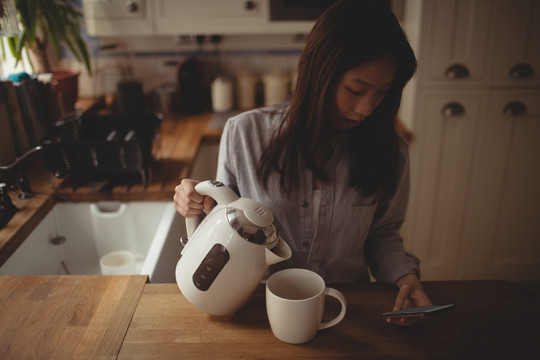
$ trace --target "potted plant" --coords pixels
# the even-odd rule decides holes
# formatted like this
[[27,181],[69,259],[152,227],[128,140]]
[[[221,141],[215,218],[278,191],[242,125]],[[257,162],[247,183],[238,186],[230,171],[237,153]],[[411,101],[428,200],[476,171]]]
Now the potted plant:
[[[57,59],[60,59],[60,44],[64,43],[77,60],[84,65],[89,74],[91,74],[91,61],[87,47],[81,33],[80,20],[83,16],[81,11],[75,6],[71,0],[15,0],[15,6],[21,26],[19,35],[15,37],[8,37],[7,41],[12,54],[17,61],[22,61],[23,52],[26,52],[34,73],[36,74],[53,73],[52,82],[53,88],[57,93],[61,93],[62,99],[68,111],[72,110],[78,95],[78,78],[79,72],[70,70],[53,68],[49,57],[51,47]],[[71,89],[65,87],[71,85]]]

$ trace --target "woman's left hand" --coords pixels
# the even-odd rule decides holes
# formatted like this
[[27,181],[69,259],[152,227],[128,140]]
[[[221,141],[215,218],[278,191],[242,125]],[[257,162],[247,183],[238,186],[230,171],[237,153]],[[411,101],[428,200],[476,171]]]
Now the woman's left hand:
[[[393,311],[401,310],[405,308],[423,306],[428,306],[432,305],[431,301],[423,289],[419,279],[415,274],[408,274],[398,280],[396,285],[400,288],[394,304]],[[400,318],[388,318],[386,323],[398,325],[409,325],[421,321],[424,317],[402,317]]]

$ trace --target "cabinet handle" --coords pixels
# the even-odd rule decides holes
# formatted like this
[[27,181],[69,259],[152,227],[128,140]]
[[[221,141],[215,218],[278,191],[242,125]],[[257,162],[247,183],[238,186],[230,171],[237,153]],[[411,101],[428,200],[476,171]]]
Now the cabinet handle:
[[138,6],[136,2],[132,1],[127,1],[126,3],[126,7],[128,10],[128,11],[133,13],[134,12],[138,11]]
[[533,69],[529,64],[525,63],[518,63],[511,68],[509,72],[510,77],[517,79],[525,78],[529,78],[533,77],[534,73]]
[[442,109],[441,112],[443,116],[448,117],[455,117],[463,115],[465,112],[465,108],[459,103],[454,102],[446,104]]
[[256,2],[254,1],[246,1],[245,4],[245,10],[254,10],[256,7]]
[[514,102],[510,102],[504,106],[503,111],[504,115],[511,116],[522,115],[527,113],[527,109],[525,105],[522,102],[518,101],[512,101]]
[[461,64],[455,64],[448,67],[445,72],[445,76],[448,78],[457,79],[468,78],[469,76],[469,71],[466,66],[465,66]]

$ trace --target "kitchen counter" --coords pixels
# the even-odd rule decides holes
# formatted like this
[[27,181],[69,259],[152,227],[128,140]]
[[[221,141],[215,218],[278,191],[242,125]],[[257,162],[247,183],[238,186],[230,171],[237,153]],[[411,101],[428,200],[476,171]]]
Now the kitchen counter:
[[0,359],[39,359],[116,358],[146,282],[147,276],[26,276],[22,277],[0,276]]
[[[233,317],[212,316],[198,310],[183,297],[176,284],[148,284],[145,276],[66,276],[0,277],[0,358],[62,358],[161,359],[178,358],[201,359],[297,359],[422,358],[481,359],[488,358],[539,359],[540,350],[536,342],[540,336],[540,294],[525,284],[502,281],[463,281],[425,282],[423,286],[436,304],[455,303],[456,308],[409,327],[387,325],[379,314],[391,309],[397,290],[393,287],[375,283],[331,285],[344,293],[348,306],[346,318],[335,327],[321,331],[308,343],[297,345],[284,344],[273,336],[266,316],[263,285],[259,286],[250,302]],[[337,303],[329,302],[329,313],[338,311]]]
[[213,113],[208,113],[192,116],[182,116],[173,113],[164,117],[160,129],[160,146],[155,150],[152,181],[145,187],[140,181],[129,183],[115,183],[111,182],[103,184],[96,190],[95,184],[78,182],[69,178],[58,180],[53,178],[55,190],[51,190],[49,179],[45,176],[46,172],[42,164],[38,162],[29,169],[32,190],[46,195],[26,200],[18,200],[16,191],[10,194],[13,202],[19,210],[6,226],[0,230],[0,266],[5,262],[50,210],[56,201],[90,201],[109,200],[132,201],[143,200],[147,201],[164,200],[172,200],[174,189],[181,179],[187,177],[201,144],[205,142],[218,142],[222,132],[221,128],[209,126]]

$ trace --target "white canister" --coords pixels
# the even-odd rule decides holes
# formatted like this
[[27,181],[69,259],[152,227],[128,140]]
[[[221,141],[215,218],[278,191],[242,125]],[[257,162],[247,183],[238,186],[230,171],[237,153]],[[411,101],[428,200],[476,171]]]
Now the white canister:
[[239,109],[244,110],[253,109],[256,105],[256,86],[257,78],[252,74],[248,72],[240,72],[237,76],[237,86],[236,91],[237,105]]
[[232,83],[227,77],[219,76],[212,82],[211,87],[212,108],[214,112],[227,112],[232,110],[233,106],[233,96]]
[[291,95],[296,89],[296,88],[298,77],[298,72],[296,71],[292,73],[291,78]]
[[263,75],[264,92],[264,105],[269,106],[280,102],[286,99],[288,95],[289,78],[285,75],[279,72],[272,72],[267,74]]

